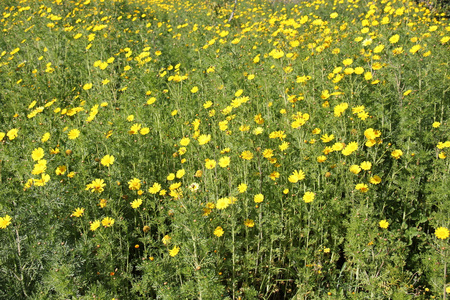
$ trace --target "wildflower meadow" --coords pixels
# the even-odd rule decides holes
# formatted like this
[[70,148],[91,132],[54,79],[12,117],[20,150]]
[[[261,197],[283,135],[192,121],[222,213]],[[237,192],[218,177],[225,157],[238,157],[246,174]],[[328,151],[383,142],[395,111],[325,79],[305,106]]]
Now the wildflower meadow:
[[445,299],[450,295],[450,157],[450,24],[445,11],[427,1],[387,0],[230,1],[164,0],[7,0],[0,5],[0,299]]

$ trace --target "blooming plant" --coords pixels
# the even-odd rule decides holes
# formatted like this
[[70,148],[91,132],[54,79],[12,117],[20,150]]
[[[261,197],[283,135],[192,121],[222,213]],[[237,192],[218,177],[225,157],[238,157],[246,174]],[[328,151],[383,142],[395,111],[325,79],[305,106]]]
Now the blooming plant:
[[450,284],[445,276],[449,263],[450,187],[449,66],[450,24],[446,13],[422,1],[395,0],[295,1],[234,1],[78,0],[7,0],[0,8],[0,242],[0,298],[9,299],[329,299],[424,299],[445,298]]

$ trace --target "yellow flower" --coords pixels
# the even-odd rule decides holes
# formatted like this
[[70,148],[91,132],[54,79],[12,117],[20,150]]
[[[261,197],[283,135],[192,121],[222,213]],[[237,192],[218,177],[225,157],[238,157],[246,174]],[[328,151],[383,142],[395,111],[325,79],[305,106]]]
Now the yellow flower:
[[383,51],[385,47],[385,46],[381,44],[374,48],[373,53],[379,53]]
[[58,166],[55,171],[56,175],[61,175],[65,174],[65,173],[67,169],[67,167],[63,165],[62,166]]
[[264,129],[261,127],[257,127],[251,132],[255,135],[258,135],[263,133]]
[[284,54],[283,50],[274,49],[268,54],[271,56],[275,59],[278,59],[284,56]]
[[402,150],[398,149],[397,149],[393,151],[392,150],[391,156],[395,158],[395,159],[399,159],[403,154]]
[[243,159],[247,160],[251,160],[253,157],[253,153],[248,150],[242,152],[240,157]]
[[80,131],[78,129],[75,129],[71,130],[68,134],[68,138],[72,140],[77,138],[80,134]]
[[305,177],[305,175],[303,171],[302,170],[296,171],[298,170],[294,170],[292,174],[288,178],[289,182],[293,183],[297,183],[299,181],[303,180]]
[[[326,153],[325,152],[326,152],[339,151],[343,149],[344,148],[344,144],[339,142],[338,142],[334,144],[331,148],[330,150],[329,147],[326,147],[324,151],[324,153],[324,154],[328,154]],[[328,151],[325,151],[326,150]]]
[[324,134],[323,136],[322,134],[321,140],[325,143],[326,143],[333,140],[334,139],[334,135],[333,134],[329,135],[328,134]]
[[334,109],[334,116],[339,117],[343,114],[348,107],[348,103],[342,103],[340,104],[335,106]]
[[39,147],[39,148],[34,149],[32,152],[32,159],[35,161],[41,160],[44,156],[44,151],[43,149]]
[[190,139],[188,138],[182,138],[180,141],[180,145],[183,146],[188,146],[190,142]]
[[312,192],[305,192],[304,197],[303,195],[303,200],[305,203],[309,203],[313,201],[315,197],[315,194]]
[[93,231],[94,231],[100,227],[100,221],[98,220],[93,221],[90,225],[90,230]]
[[212,106],[213,102],[211,101],[206,101],[203,105],[204,108],[207,109]]
[[84,90],[88,90],[92,88],[93,84],[92,86],[92,83],[86,83],[88,84],[84,84],[83,87]]
[[366,170],[370,170],[372,165],[372,163],[367,161],[363,161],[365,162],[362,162],[360,166],[362,168],[360,169]]
[[207,143],[211,140],[211,135],[209,134],[207,135],[203,134],[198,137],[198,139],[199,145],[203,145]]
[[275,181],[276,179],[280,177],[280,173],[276,171],[273,171],[269,176],[270,179]]
[[254,196],[254,201],[255,203],[259,203],[263,202],[264,198],[264,195],[260,194],[258,194]]
[[5,217],[0,217],[0,228],[3,229],[4,229],[11,224],[11,222],[12,218],[8,215],[5,215]]
[[46,133],[45,133],[41,139],[41,143],[42,141],[43,143],[49,140],[50,136],[50,133],[48,132]]
[[87,185],[85,190],[91,190],[91,192],[95,192],[100,193],[104,191],[104,186],[106,186],[103,179],[96,179],[91,182],[91,183]]
[[150,131],[151,130],[147,127],[142,128],[139,132],[141,135],[145,135],[149,133]]
[[377,175],[375,175],[369,179],[369,182],[376,185],[377,184],[381,183],[381,177]]
[[142,205],[142,201],[143,203],[142,199],[139,198],[137,199],[132,202],[130,202],[131,207],[134,209],[135,209]]
[[6,135],[8,136],[9,140],[14,140],[18,135],[18,129],[14,128],[10,130],[9,130]]
[[399,41],[399,37],[401,37],[397,34],[394,35],[389,38],[389,42],[392,44],[394,44],[398,42]]
[[32,174],[35,175],[41,174],[42,173],[46,171],[47,167],[47,161],[45,160],[40,160],[34,165],[34,169],[32,170]]
[[283,142],[283,143],[279,145],[279,147],[280,151],[284,151],[288,149],[289,145],[289,143],[287,142]]
[[432,125],[433,128],[437,128],[440,127],[441,123],[439,122],[434,122]]
[[185,169],[181,169],[177,171],[176,174],[176,178],[180,179],[181,178],[185,175]]
[[362,120],[364,120],[368,118],[369,116],[370,115],[366,112],[365,111],[358,113],[358,116],[357,114],[358,118],[360,118]]
[[171,240],[171,237],[169,235],[165,235],[162,239],[163,244],[166,245],[170,244]]
[[239,193],[245,193],[243,192],[247,191],[248,186],[246,185],[248,184],[242,183],[238,186],[238,189]]
[[381,220],[379,223],[380,228],[387,229],[389,225],[389,224],[390,223],[385,220]]
[[81,217],[83,214],[85,209],[83,208],[76,208],[74,212],[73,211],[72,216],[79,217]]
[[398,47],[392,50],[392,51],[394,55],[397,55],[403,53],[403,47]]
[[261,125],[266,121],[263,119],[261,114],[256,115],[254,117],[254,121],[259,125]]
[[317,157],[317,162],[321,163],[326,161],[327,159],[327,157],[322,155],[322,156]]
[[357,184],[355,187],[356,190],[359,190],[364,193],[368,191],[368,186],[366,184],[360,183],[361,184]]
[[128,183],[130,191],[131,190],[139,190],[141,187],[141,180],[138,179],[138,178],[135,178],[131,179]]
[[358,149],[358,145],[357,142],[350,142],[344,149],[342,152],[342,154],[347,156],[354,152]]
[[148,190],[151,194],[155,194],[157,193],[161,190],[161,186],[160,184],[155,182],[152,187],[151,186]]
[[171,257],[175,257],[179,252],[180,251],[180,247],[176,246],[174,246],[170,251],[169,249],[169,254]]
[[101,160],[101,164],[108,167],[112,165],[113,164],[115,160],[114,156],[110,155],[105,155]]
[[449,229],[445,227],[440,227],[435,230],[435,235],[438,239],[442,239],[443,240],[448,238],[449,236]]
[[251,219],[246,219],[244,222],[244,224],[245,226],[251,228],[252,226],[253,228],[255,224],[253,220]]
[[264,158],[269,159],[273,156],[273,149],[269,149],[271,148],[267,149],[264,149],[262,153]]
[[106,207],[107,203],[107,200],[105,199],[100,199],[99,204],[100,208],[102,208]]
[[216,164],[216,161],[215,160],[205,159],[205,166],[207,169],[211,169],[215,168]]
[[345,59],[343,62],[344,65],[347,66],[352,64],[353,62],[353,60],[349,58],[350,59]]
[[219,166],[223,168],[224,168],[230,165],[230,157],[226,156],[219,158]]
[[374,130],[373,128],[367,128],[369,129],[365,130],[364,134],[366,138],[370,140],[374,140],[375,138],[380,136],[381,134],[382,133],[378,130]]
[[199,91],[197,90],[199,90],[197,86],[195,86],[191,89],[191,93],[195,93]]
[[414,54],[423,47],[420,45],[416,45],[412,47],[409,51],[410,53]]
[[174,191],[172,190],[176,190],[181,186],[181,182],[176,182],[178,183],[174,183],[170,185],[169,190]]
[[225,197],[226,198],[222,198],[218,199],[216,204],[216,208],[221,210],[226,208],[231,204],[231,200],[229,198]]
[[101,222],[104,227],[111,227],[115,222],[115,220],[114,219],[109,217],[105,217]]
[[141,131],[141,125],[139,124],[136,124],[132,125],[128,133],[131,134],[138,134],[139,132],[140,129]]
[[360,75],[364,73],[364,68],[360,67],[356,67],[354,70],[355,74],[356,74]]
[[221,237],[224,233],[224,231],[222,227],[218,226],[214,231],[214,235],[218,237]]

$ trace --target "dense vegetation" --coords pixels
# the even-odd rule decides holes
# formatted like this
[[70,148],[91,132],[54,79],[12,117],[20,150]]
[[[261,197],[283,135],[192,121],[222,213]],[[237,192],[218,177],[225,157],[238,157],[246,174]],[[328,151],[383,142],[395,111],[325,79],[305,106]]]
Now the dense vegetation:
[[207,1],[7,0],[0,5],[0,299],[310,299],[417,299],[444,298],[450,291],[448,275],[450,210],[449,50],[450,24],[445,15],[423,3],[394,0],[289,1],[240,0],[231,19],[235,1]]

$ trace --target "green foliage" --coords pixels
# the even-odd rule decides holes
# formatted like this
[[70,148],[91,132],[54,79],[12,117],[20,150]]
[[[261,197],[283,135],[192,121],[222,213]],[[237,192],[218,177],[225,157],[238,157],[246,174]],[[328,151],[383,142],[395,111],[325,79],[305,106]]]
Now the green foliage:
[[138,0],[9,1],[2,3],[0,25],[0,243],[0,299],[325,299],[417,299],[446,298],[450,285],[447,274],[450,218],[448,187],[450,183],[449,151],[449,23],[445,15],[427,4],[404,1],[239,1],[233,19],[228,23],[235,1],[150,1]]

